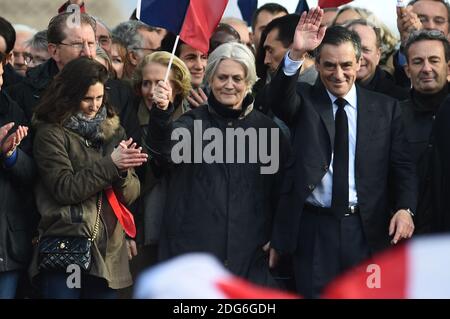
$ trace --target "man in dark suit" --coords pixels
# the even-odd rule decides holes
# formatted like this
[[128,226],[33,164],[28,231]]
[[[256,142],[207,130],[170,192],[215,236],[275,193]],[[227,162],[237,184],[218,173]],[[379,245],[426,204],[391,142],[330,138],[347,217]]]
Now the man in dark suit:
[[[323,10],[316,8],[303,14],[296,28],[293,43],[270,86],[270,106],[275,114],[291,126],[293,147],[295,156],[290,163],[283,188],[279,207],[281,216],[276,222],[277,227],[272,242],[270,261],[273,266],[279,253],[293,253],[294,267],[298,292],[307,297],[318,297],[323,287],[338,274],[368,257],[374,252],[412,236],[414,230],[413,215],[416,204],[416,178],[413,165],[409,156],[398,102],[390,97],[366,90],[355,85],[355,80],[360,66],[361,44],[357,34],[342,27],[332,27],[325,32],[325,27],[320,27]],[[316,66],[320,79],[314,86],[295,82],[305,53],[317,48]],[[394,180],[393,190],[389,192],[389,178]]]

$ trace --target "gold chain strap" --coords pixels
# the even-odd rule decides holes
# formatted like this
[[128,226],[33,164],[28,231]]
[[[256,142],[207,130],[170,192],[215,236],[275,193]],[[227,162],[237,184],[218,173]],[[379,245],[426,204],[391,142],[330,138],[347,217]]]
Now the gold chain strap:
[[100,215],[102,207],[102,193],[100,193],[97,205],[97,213],[96,220],[93,233],[92,236],[91,240],[93,243],[99,231]]

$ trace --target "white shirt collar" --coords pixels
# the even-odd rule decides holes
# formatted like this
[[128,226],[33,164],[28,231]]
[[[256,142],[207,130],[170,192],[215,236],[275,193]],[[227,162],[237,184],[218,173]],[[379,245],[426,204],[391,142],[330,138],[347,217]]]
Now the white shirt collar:
[[[349,91],[343,98],[346,100],[350,107],[356,109],[357,105],[357,96],[356,87],[354,83]],[[337,97],[332,94],[327,88],[326,90],[331,100],[334,103],[337,98]]]

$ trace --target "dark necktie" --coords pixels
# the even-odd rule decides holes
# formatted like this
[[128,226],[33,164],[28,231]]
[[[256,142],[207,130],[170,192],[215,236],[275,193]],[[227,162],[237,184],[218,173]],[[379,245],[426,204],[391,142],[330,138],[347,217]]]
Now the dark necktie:
[[348,125],[348,120],[344,108],[347,103],[345,99],[339,98],[334,102],[338,107],[335,117],[335,136],[334,151],[333,174],[332,197],[332,208],[338,217],[342,217],[347,213],[349,202],[349,189],[348,178],[349,174],[348,169],[349,158]]

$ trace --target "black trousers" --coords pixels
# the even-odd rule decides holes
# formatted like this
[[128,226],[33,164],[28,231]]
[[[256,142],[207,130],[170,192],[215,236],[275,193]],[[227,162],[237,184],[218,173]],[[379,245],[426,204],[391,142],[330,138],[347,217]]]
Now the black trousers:
[[370,256],[370,251],[363,230],[361,219],[359,214],[352,215],[339,219],[332,214],[322,214],[310,211],[306,206],[302,216],[297,249],[293,257],[293,264],[297,290],[300,294],[306,298],[319,298],[323,289],[327,284],[344,271],[356,265]]

